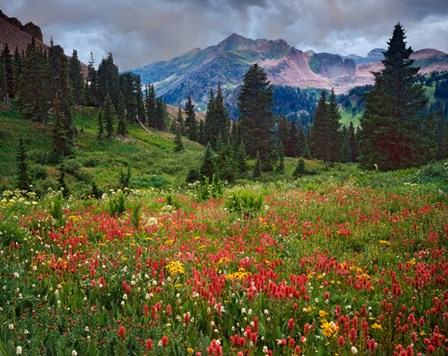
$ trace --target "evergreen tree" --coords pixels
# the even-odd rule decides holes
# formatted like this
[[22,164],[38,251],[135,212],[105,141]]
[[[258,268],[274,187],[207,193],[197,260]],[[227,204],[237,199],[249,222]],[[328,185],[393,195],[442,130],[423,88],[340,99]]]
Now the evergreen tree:
[[259,152],[257,150],[255,158],[255,163],[252,174],[252,178],[255,180],[257,180],[261,179],[262,175],[262,163],[261,161]]
[[297,149],[298,147],[297,156],[299,156],[304,155],[304,151],[305,153],[307,142],[306,144],[306,139],[300,119],[299,118],[297,125]]
[[71,118],[66,116],[66,113],[57,95],[53,102],[53,116],[54,120],[53,133],[53,142],[52,153],[53,161],[55,162],[63,157],[68,156],[72,154],[72,144],[73,140],[72,135],[72,129],[70,125],[71,121]]
[[305,162],[303,158],[301,157],[300,157],[297,162],[297,163],[296,167],[293,173],[293,177],[297,179],[298,178],[299,178],[306,173],[305,168]]
[[247,156],[245,146],[243,142],[241,142],[236,146],[235,153],[235,158],[237,169],[240,174],[246,172],[247,170],[247,164],[246,159],[247,161]]
[[[127,72],[120,75],[120,94],[118,99],[120,102],[120,97],[123,96],[123,101],[124,107],[126,111],[129,122],[134,122],[138,115],[137,96],[137,78],[138,76],[130,72]],[[115,107],[118,109],[118,106]]]
[[[107,58],[103,59],[98,68],[97,75],[98,94],[103,101],[108,95],[115,109],[118,104],[118,99],[120,91],[120,80],[118,67],[114,64],[113,57],[112,53],[108,53]],[[100,103],[104,106],[104,101]]]
[[22,58],[17,47],[15,49],[13,62],[14,60],[14,94],[15,94],[19,91],[20,78],[22,71]]
[[126,134],[126,113],[125,100],[124,96],[120,93],[119,100],[117,110],[116,112],[118,121],[117,128],[117,134],[123,136],[127,135]]
[[224,101],[220,84],[218,86],[216,98],[214,111],[215,111],[214,117],[218,133],[223,139],[225,141],[229,135],[230,125],[230,121],[226,107]]
[[103,118],[102,110],[100,110],[98,114],[98,128],[97,137],[100,141],[102,139],[104,131],[104,127]]
[[359,153],[357,136],[354,127],[353,122],[350,122],[348,133],[348,140],[350,155],[350,161],[353,162],[357,162],[358,155]]
[[74,138],[74,130],[72,120],[72,99],[69,75],[69,71],[67,58],[63,53],[57,52],[59,56],[52,59],[54,68],[59,72],[53,74],[53,85],[55,92],[55,97],[53,101],[54,124],[53,139],[53,156],[54,160],[60,159],[58,157],[68,156],[73,153]]
[[288,138],[285,145],[285,150],[286,156],[291,157],[297,157],[299,153],[298,136],[296,130],[296,126],[294,121],[292,121],[290,125],[288,134]]
[[218,136],[218,132],[215,123],[216,123],[215,114],[216,114],[215,109],[215,98],[214,94],[213,89],[210,90],[209,101],[207,107],[204,126],[204,139],[205,143],[211,143],[212,147],[216,148],[216,141]]
[[201,178],[201,180],[207,179],[207,177],[210,181],[212,180],[215,173],[215,163],[214,152],[210,145],[207,145],[203,153],[201,164],[199,169],[199,173]]
[[104,118],[106,125],[106,137],[108,138],[112,137],[114,131],[113,126],[113,118],[114,114],[113,113],[113,109],[110,97],[108,96],[107,95],[104,101]]
[[136,100],[137,112],[138,119],[143,123],[146,122],[146,114],[143,95],[141,79],[139,75],[136,75],[135,78],[134,84]]
[[7,100],[7,90],[6,73],[4,64],[2,60],[0,60],[0,99],[1,99]]
[[199,122],[198,137],[198,142],[204,145],[206,144],[205,135],[205,129],[204,120],[200,120]]
[[100,106],[100,99],[99,101],[97,74],[96,70],[94,66],[94,62],[93,53],[91,52],[89,61],[87,69],[87,78],[86,82],[85,93],[87,105],[94,106]]
[[197,123],[194,110],[194,106],[195,106],[192,102],[191,96],[189,94],[184,110],[186,115],[185,124],[185,131],[186,135],[189,139],[193,141],[197,141],[198,137]]
[[86,101],[85,94],[85,87],[84,78],[82,72],[81,63],[78,58],[78,54],[76,50],[73,50],[72,56],[69,63],[70,71],[70,80],[72,88],[73,98],[75,105],[85,105]]
[[182,111],[182,107],[179,105],[176,119],[175,124],[175,131],[176,133],[179,129],[181,135],[184,135],[184,121]]
[[327,144],[327,138],[328,113],[328,107],[326,103],[326,92],[322,90],[321,96],[316,109],[312,128],[310,136],[310,143],[311,153],[315,158],[326,161],[329,161],[331,154],[329,150],[329,146]]
[[28,172],[28,168],[27,161],[25,145],[22,135],[19,140],[18,150],[17,155],[17,188],[23,190],[29,190],[30,186],[30,180]]
[[328,113],[327,136],[328,140],[327,143],[329,151],[329,161],[334,162],[338,161],[340,157],[340,132],[339,134],[341,116],[339,112],[338,107],[336,101],[336,97],[333,89],[332,88],[330,95],[328,107]]
[[[278,121],[277,128],[277,135],[279,142],[284,146],[282,147],[287,147],[289,139],[291,139],[291,134],[292,126],[296,126],[294,125],[294,121],[290,124],[289,125],[285,118],[280,112],[280,117]],[[294,127],[294,131],[293,135],[295,142],[296,140],[295,127]]]
[[[157,100],[154,87],[154,86],[149,84],[146,86],[145,95],[145,106],[146,112],[147,122],[150,127],[156,128],[156,104]],[[182,134],[184,134],[183,129],[182,127]]]
[[179,126],[177,125],[174,141],[175,146],[174,150],[175,152],[179,152],[184,150],[184,148],[181,131]]
[[50,93],[51,88],[49,84],[49,71],[48,62],[45,55],[40,48],[36,46],[34,36],[29,44],[28,44],[23,61],[22,70],[18,91],[18,102],[20,110],[24,117],[39,122],[46,122],[49,109],[49,104],[54,93]]
[[167,112],[166,105],[162,99],[160,98],[159,97],[156,101],[155,122],[155,128],[158,130],[166,130]]
[[217,141],[216,168],[218,178],[224,181],[232,182],[236,179],[237,173],[237,169],[235,159],[229,137],[228,136],[224,142],[220,134]]
[[433,158],[433,149],[432,138],[429,132],[430,127],[420,112],[425,108],[427,101],[422,85],[413,83],[418,74],[419,68],[413,66],[414,61],[410,57],[413,51],[410,47],[406,47],[405,34],[402,26],[398,23],[395,27],[383,60],[384,67],[382,71],[374,73],[375,81],[374,87],[366,96],[366,109],[361,120],[360,148],[361,152],[359,159],[363,166],[370,169],[377,167],[384,171],[422,165]]
[[285,169],[284,156],[284,149],[282,144],[280,143],[278,150],[279,159],[278,164],[278,165],[275,170],[277,174],[278,173],[284,173]]
[[1,61],[3,64],[3,68],[5,72],[6,86],[6,91],[9,98],[14,98],[15,96],[15,79],[14,66],[13,57],[11,53],[7,43],[5,43],[1,56]]
[[344,125],[340,136],[341,141],[340,154],[340,159],[338,159],[342,162],[351,162],[351,155],[349,139],[349,134],[347,129]]
[[240,135],[246,146],[247,152],[250,157],[255,157],[258,151],[262,161],[264,170],[268,170],[272,168],[272,155],[274,151],[274,145],[271,131],[274,125],[273,115],[271,111],[273,104],[273,91],[272,86],[267,79],[267,76],[263,69],[256,64],[249,68],[244,78],[243,85],[238,96],[238,106],[240,113],[239,123]]

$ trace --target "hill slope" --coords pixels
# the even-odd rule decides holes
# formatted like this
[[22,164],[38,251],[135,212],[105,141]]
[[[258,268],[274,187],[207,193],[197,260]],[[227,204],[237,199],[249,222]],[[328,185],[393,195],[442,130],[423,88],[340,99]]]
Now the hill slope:
[[[127,125],[128,133],[126,137],[119,136],[114,138],[97,141],[97,109],[81,107],[74,114],[74,123],[76,127],[75,144],[75,158],[66,159],[64,163],[65,168],[68,172],[67,180],[78,193],[87,192],[91,187],[93,181],[102,189],[106,190],[118,186],[120,173],[126,170],[128,162],[131,167],[131,184],[136,187],[151,187],[169,186],[183,183],[190,167],[197,164],[202,146],[194,142],[184,139],[185,151],[178,153],[174,153],[173,135],[166,132],[155,132],[149,133],[136,124]],[[30,171],[38,191],[57,186],[58,171],[55,165],[49,163],[48,153],[51,149],[52,124],[40,124],[24,119],[15,110],[0,107],[0,180],[1,184],[7,184],[15,178],[17,145],[20,136],[24,136],[29,162]]]

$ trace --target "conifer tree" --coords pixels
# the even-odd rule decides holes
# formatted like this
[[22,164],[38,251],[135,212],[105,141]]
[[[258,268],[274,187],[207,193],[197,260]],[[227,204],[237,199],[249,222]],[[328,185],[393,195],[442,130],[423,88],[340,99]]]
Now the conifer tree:
[[174,132],[176,132],[179,130],[181,135],[184,135],[184,124],[183,113],[181,105],[179,105],[176,119],[175,124],[175,128]]
[[235,158],[237,169],[240,174],[246,172],[247,170],[247,156],[245,146],[243,142],[241,142],[236,146],[235,151]]
[[186,115],[185,124],[185,131],[186,135],[189,139],[193,141],[197,141],[198,137],[196,115],[195,117],[194,106],[195,106],[192,101],[191,97],[189,94],[184,110]]
[[207,179],[212,180],[212,179],[215,174],[215,165],[214,152],[210,145],[207,145],[203,153],[201,164],[199,169],[199,173],[201,178],[201,180]]
[[16,95],[19,89],[20,78],[22,71],[22,58],[17,47],[18,46],[16,46],[14,54],[14,60],[13,58],[14,64],[14,94]]
[[282,143],[280,143],[278,148],[278,152],[279,158],[277,167],[275,169],[276,173],[284,173],[285,169],[284,156],[284,149]]
[[85,105],[86,101],[85,94],[85,89],[84,78],[82,72],[81,63],[78,58],[78,54],[76,50],[73,50],[72,56],[69,63],[70,71],[69,75],[72,88],[73,98],[75,105]]
[[288,138],[285,145],[285,150],[286,156],[291,157],[297,157],[299,153],[298,137],[294,120],[293,120],[289,126]]
[[300,157],[297,162],[297,164],[293,173],[293,177],[297,179],[298,178],[299,178],[304,174],[306,173],[305,168],[305,162],[303,158],[301,157]]
[[3,67],[5,72],[6,86],[6,91],[9,98],[14,98],[15,96],[15,88],[14,84],[15,80],[14,66],[13,57],[11,53],[7,43],[5,43],[1,56],[1,60],[3,63]]
[[413,66],[414,62],[410,57],[413,52],[412,47],[406,47],[404,28],[398,23],[394,28],[392,36],[388,43],[388,48],[384,54],[384,70],[374,73],[375,81],[374,88],[366,95],[366,109],[361,120],[360,148],[361,152],[359,160],[364,167],[371,169],[376,167],[384,171],[422,165],[429,161],[433,158],[433,141],[429,131],[430,127],[420,112],[425,108],[427,101],[422,85],[414,83],[420,68]]
[[106,137],[108,138],[112,137],[114,131],[113,126],[113,118],[114,114],[113,113],[113,109],[110,97],[108,96],[107,95],[104,101],[104,118],[106,126]]
[[175,152],[180,152],[184,150],[184,147],[181,132],[180,128],[177,124],[176,126],[176,131],[174,141],[175,146],[174,149]]
[[94,59],[92,51],[90,54],[90,58],[87,69],[87,77],[85,89],[85,93],[87,104],[91,106],[96,106],[95,107],[100,105],[100,99],[99,101],[97,74],[96,70],[94,66]]
[[[108,56],[102,60],[98,68],[97,75],[98,95],[103,101],[108,95],[114,108],[116,108],[118,104],[118,99],[120,92],[120,80],[118,67],[114,63],[113,57],[112,53],[108,53]],[[101,104],[105,104],[102,101]]]
[[25,145],[22,135],[19,139],[19,142],[17,154],[17,188],[23,190],[29,190],[30,186],[30,178],[28,173],[28,169]]
[[7,88],[6,77],[6,73],[3,61],[1,59],[0,62],[0,100],[6,99],[7,97]]
[[199,122],[198,135],[198,142],[204,145],[206,144],[205,135],[205,129],[204,120],[200,120]]
[[[295,126],[293,120],[291,124],[290,123],[289,125],[285,118],[280,112],[280,118],[278,119],[277,130],[277,135],[279,142],[284,146],[282,147],[287,147],[288,141],[291,137],[291,126]],[[293,136],[296,141],[295,133],[295,129],[294,132]]]
[[217,128],[215,125],[216,120],[215,119],[215,98],[214,94],[213,89],[210,90],[209,101],[207,107],[204,126],[204,139],[205,143],[210,143],[216,149],[216,141],[218,136],[217,133]]
[[217,161],[216,169],[218,178],[231,183],[236,179],[237,173],[237,168],[236,164],[235,159],[229,137],[227,137],[225,142],[219,134],[217,142],[217,146],[216,163]]
[[341,116],[339,112],[334,91],[332,88],[330,95],[328,107],[328,111],[327,138],[328,139],[327,143],[329,151],[329,161],[334,162],[338,161],[340,157],[340,132],[339,134]]
[[103,118],[102,110],[100,110],[98,114],[98,121],[97,119],[98,125],[97,137],[100,141],[102,139],[104,131],[104,127]]
[[255,180],[257,180],[261,179],[262,175],[262,163],[261,161],[259,152],[257,150],[255,158],[255,163],[252,174],[252,178]]
[[263,165],[263,169],[268,170],[272,169],[272,159],[274,151],[274,145],[271,131],[274,125],[273,115],[271,111],[273,104],[273,91],[271,83],[267,80],[267,76],[263,69],[256,64],[249,68],[244,78],[243,85],[238,96],[238,107],[240,112],[239,125],[241,138],[246,146],[247,152],[250,157],[255,157],[258,150]]
[[49,76],[49,71],[48,62],[42,50],[37,46],[33,37],[31,42],[28,44],[23,61],[22,70],[18,91],[18,103],[23,116],[37,122],[46,122],[48,116],[49,104],[55,92],[50,93]]
[[155,128],[158,130],[166,130],[167,112],[166,105],[164,101],[160,98],[159,97],[156,101],[155,122]]
[[311,141],[310,142],[311,153],[315,158],[326,161],[329,161],[331,153],[327,144],[328,136],[327,138],[328,126],[328,107],[326,103],[326,92],[322,90],[321,96],[316,109],[312,128],[310,136]]
[[225,142],[229,135],[230,125],[230,121],[227,110],[225,106],[222,90],[219,83],[216,96],[215,105],[214,111],[215,111],[214,117],[218,131],[218,135],[222,135],[221,136]]
[[358,154],[359,154],[358,145],[358,141],[356,133],[354,127],[353,122],[350,122],[348,133],[348,140],[350,155],[350,161],[353,162],[357,162]]
[[[156,128],[156,102],[157,100],[155,92],[154,86],[150,84],[149,83],[146,87],[145,94],[145,105],[147,122],[150,127]],[[184,134],[183,130],[181,134]]]
[[116,111],[118,123],[117,124],[117,134],[123,136],[127,135],[126,134],[126,115],[125,100],[124,96],[120,93],[117,111]]

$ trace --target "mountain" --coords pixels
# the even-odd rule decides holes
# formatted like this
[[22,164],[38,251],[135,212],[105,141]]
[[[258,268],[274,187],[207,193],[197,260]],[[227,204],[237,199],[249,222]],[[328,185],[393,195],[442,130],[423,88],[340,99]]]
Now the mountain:
[[11,18],[6,15],[0,10],[0,49],[1,51],[6,43],[13,53],[16,47],[17,47],[19,51],[25,50],[27,46],[31,41],[33,35],[37,44],[43,48],[48,48],[48,46],[43,43],[43,36],[40,27],[30,22],[24,25],[16,18]]
[[[210,89],[216,89],[220,82],[227,100],[231,105],[236,103],[235,91],[242,82],[244,75],[249,67],[256,62],[265,69],[272,84],[279,86],[290,86],[302,88],[316,88],[329,89],[334,88],[336,93],[347,93],[351,88],[374,83],[371,71],[377,71],[381,69],[384,49],[378,48],[374,49],[365,57],[354,55],[344,56],[328,53],[316,53],[312,51],[305,52],[291,46],[283,40],[250,39],[234,33],[216,45],[201,49],[197,48],[185,54],[175,58],[150,64],[131,71],[141,76],[143,83],[154,83],[158,94],[167,102],[176,105],[185,100],[190,93],[199,110],[204,110],[208,99]],[[448,55],[440,51],[429,49],[414,52],[415,64],[422,67],[422,73],[427,73],[436,70],[448,69]]]

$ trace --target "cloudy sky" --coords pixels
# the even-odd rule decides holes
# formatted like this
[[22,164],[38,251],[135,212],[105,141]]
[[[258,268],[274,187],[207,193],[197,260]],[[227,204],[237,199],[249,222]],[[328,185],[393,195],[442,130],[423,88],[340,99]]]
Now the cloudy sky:
[[433,47],[448,53],[448,0],[242,0],[0,0],[0,9],[8,15],[16,17],[23,23],[31,21],[42,27],[45,42],[49,44],[50,36],[70,54],[73,48],[77,49],[81,59],[86,63],[92,50],[97,64],[109,52],[113,52],[115,63],[123,70],[139,67],[158,60],[169,59],[197,47],[204,48],[218,43],[233,32],[250,38],[283,39],[296,48],[303,50],[313,49],[318,52],[328,52],[346,55],[352,53],[366,55],[369,50],[376,47],[387,47],[386,42],[390,38],[394,24],[401,22],[407,33],[407,40],[414,50]]

